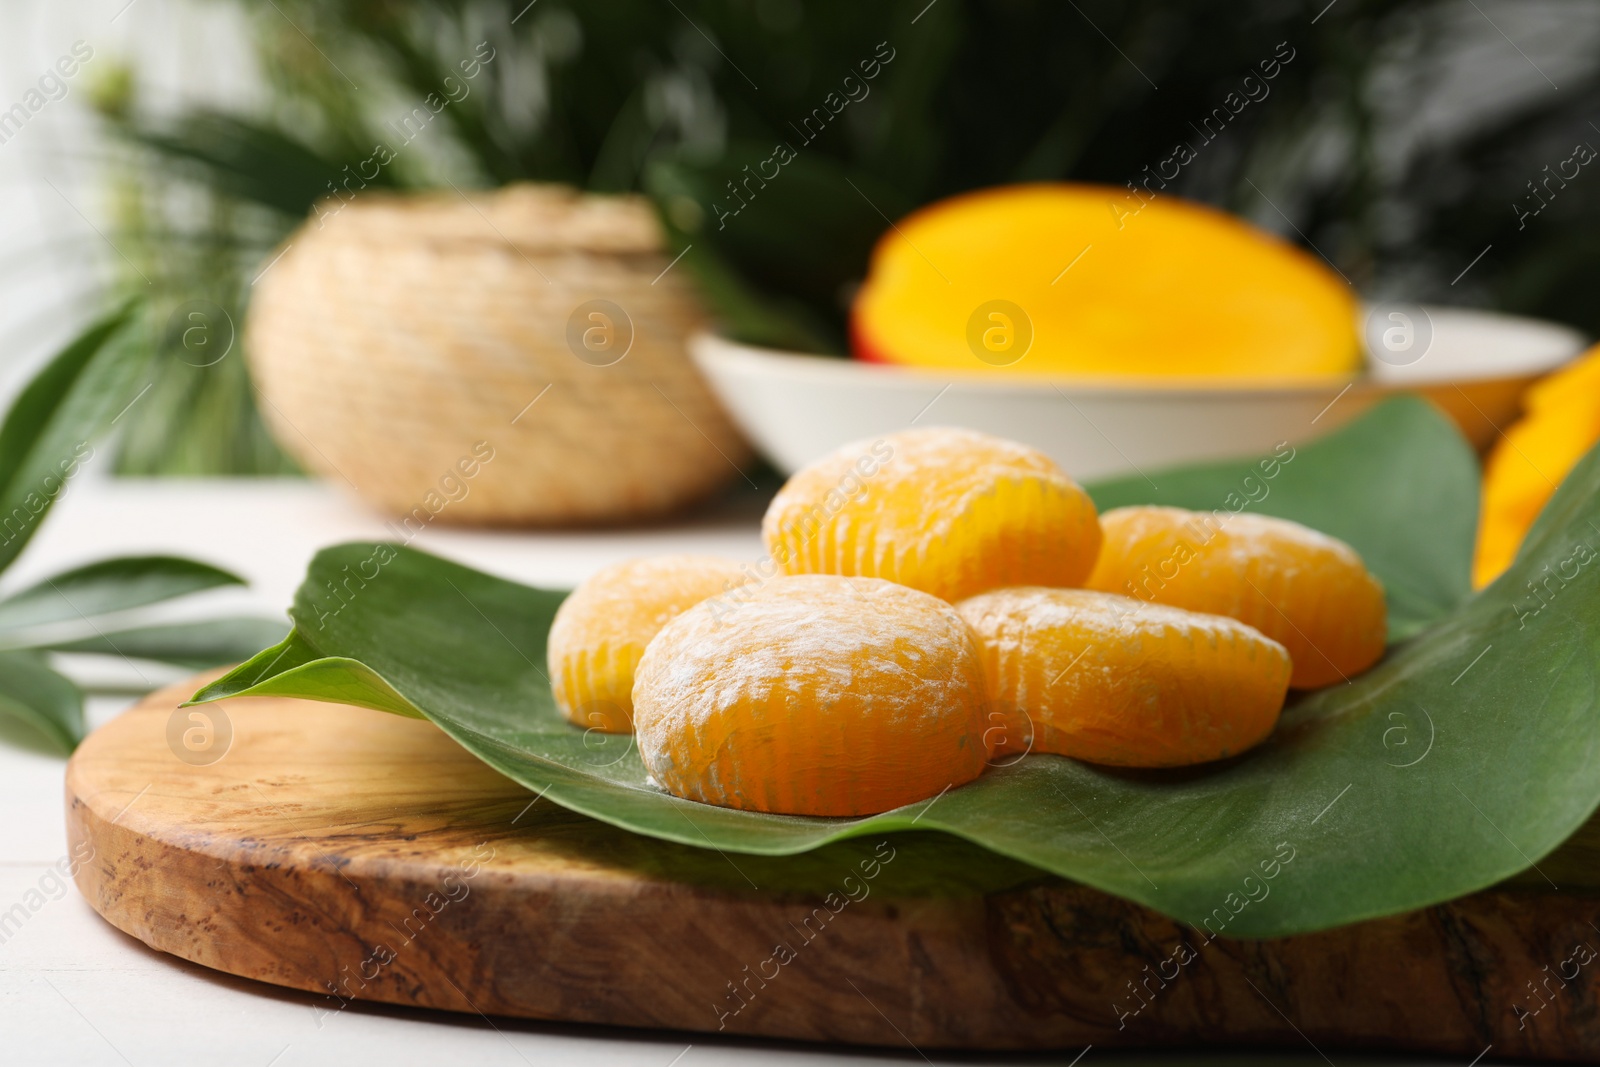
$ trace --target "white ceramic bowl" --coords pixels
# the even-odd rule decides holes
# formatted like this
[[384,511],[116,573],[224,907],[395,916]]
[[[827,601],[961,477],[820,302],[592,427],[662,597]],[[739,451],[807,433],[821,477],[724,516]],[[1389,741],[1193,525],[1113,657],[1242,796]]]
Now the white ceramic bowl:
[[1367,370],[1355,377],[1284,387],[1161,385],[1011,377],[988,372],[961,374],[782,352],[739,344],[705,332],[690,340],[691,353],[739,427],[775,465],[787,474],[845,443],[917,426],[950,425],[970,428],[1025,442],[1049,454],[1076,478],[1091,480],[1203,460],[1266,453],[1279,442],[1303,443],[1350,420],[1386,396],[1409,392],[1428,396],[1454,418],[1474,445],[1484,447],[1517,412],[1520,395],[1529,382],[1569,361],[1586,343],[1578,331],[1546,322],[1472,310],[1430,307],[1431,341],[1417,360],[1401,367],[1369,357]]

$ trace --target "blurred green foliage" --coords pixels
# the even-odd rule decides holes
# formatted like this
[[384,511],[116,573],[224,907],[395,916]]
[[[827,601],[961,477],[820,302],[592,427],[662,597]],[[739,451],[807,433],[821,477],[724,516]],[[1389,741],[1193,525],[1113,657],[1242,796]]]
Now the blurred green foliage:
[[[157,624],[140,615],[141,608],[221,587],[244,584],[242,578],[204,563],[168,555],[103,559],[57,573],[0,597],[0,739],[14,740],[10,725],[22,723],[30,740],[69,754],[84,735],[84,693],[53,660],[56,653],[84,653],[121,658],[143,680],[134,660],[150,660],[197,668],[239,661],[283,632],[282,622],[249,617]],[[95,455],[95,447],[145,394],[138,386],[152,354],[141,341],[146,309],[140,300],[130,300],[90,325],[48,360],[0,417],[0,573],[19,558],[72,480]]]
[[[866,4],[835,0],[536,0],[231,0],[246,7],[271,93],[261,114],[148,115],[137,104],[135,82],[101,108],[134,164],[118,174],[130,206],[126,223],[145,238],[143,263],[168,303],[206,296],[241,322],[251,279],[279,240],[381,143],[395,144],[395,125],[433,94],[457,98],[369,184],[403,188],[488,186],[528,179],[648,193],[729,329],[750,340],[842,353],[848,300],[888,219],[953,192],[1004,182],[1066,178],[1122,185],[1154,167],[1265,63],[1285,55],[1262,98],[1243,107],[1166,190],[1224,206],[1325,254],[1366,296],[1472,303],[1545,316],[1600,332],[1600,305],[1587,295],[1600,267],[1600,179],[1578,178],[1536,219],[1519,219],[1514,203],[1579,141],[1600,139],[1587,120],[1600,100],[1600,62],[1562,70],[1562,90],[1543,91],[1543,70],[1475,4],[1363,0],[1315,1],[977,0]],[[124,470],[269,471],[286,467],[261,433],[237,359],[200,371],[170,359],[171,371],[124,447]],[[1461,116],[1448,115],[1452,86],[1488,55],[1495,78],[1537,82]],[[734,214],[730,181],[744,182],[783,143],[796,154]],[[485,54],[493,55],[466,81],[460,64]],[[1489,245],[1494,247],[1462,283],[1452,280]],[[209,412],[175,429],[174,413]],[[1553,17],[1575,19],[1583,5],[1565,5]]]

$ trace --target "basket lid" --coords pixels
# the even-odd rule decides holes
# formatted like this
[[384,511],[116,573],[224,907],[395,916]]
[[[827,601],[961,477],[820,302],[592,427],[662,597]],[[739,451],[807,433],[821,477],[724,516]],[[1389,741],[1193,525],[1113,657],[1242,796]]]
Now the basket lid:
[[367,190],[347,201],[329,197],[318,203],[307,225],[333,230],[340,239],[380,244],[427,242],[439,244],[483,243],[509,245],[525,251],[588,251],[612,253],[655,253],[663,250],[663,233],[649,200],[639,195],[590,194],[562,184],[517,183],[495,190],[450,190],[409,193]]

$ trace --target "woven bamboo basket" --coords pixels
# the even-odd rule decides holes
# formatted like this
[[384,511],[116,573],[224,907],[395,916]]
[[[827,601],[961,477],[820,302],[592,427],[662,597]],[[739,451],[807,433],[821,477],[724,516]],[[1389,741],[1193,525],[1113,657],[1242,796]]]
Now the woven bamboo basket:
[[307,468],[349,488],[411,529],[433,522],[539,525],[616,522],[668,513],[706,496],[736,476],[749,450],[685,354],[685,339],[705,316],[681,264],[670,270],[657,220],[641,198],[585,195],[561,186],[518,185],[492,193],[399,196],[364,193],[344,206],[330,200],[287,240],[256,284],[245,338],[264,418],[281,445]]

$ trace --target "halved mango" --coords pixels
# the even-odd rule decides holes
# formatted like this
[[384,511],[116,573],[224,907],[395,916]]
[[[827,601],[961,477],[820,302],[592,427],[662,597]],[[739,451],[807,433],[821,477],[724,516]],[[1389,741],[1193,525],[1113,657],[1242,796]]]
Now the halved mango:
[[1043,183],[1008,186],[957,196],[919,210],[889,229],[878,244],[852,312],[852,343],[857,358],[923,367],[1077,378],[1212,381],[1296,381],[1349,374],[1361,366],[1356,299],[1348,285],[1321,260],[1227,213],[1174,197],[1085,184]]

